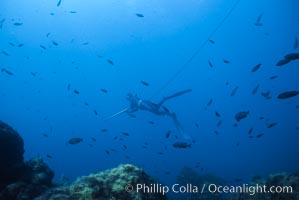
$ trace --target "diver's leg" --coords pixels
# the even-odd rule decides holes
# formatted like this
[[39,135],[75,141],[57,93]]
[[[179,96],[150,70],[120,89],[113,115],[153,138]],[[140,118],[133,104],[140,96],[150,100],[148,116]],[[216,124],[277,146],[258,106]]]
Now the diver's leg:
[[169,96],[165,97],[157,104],[159,108],[161,107],[164,102],[170,99],[174,98],[178,96],[180,96],[184,94],[188,93],[192,91],[192,89],[185,89],[187,90],[180,91],[173,94]]
[[176,127],[183,138],[187,140],[189,140],[192,138],[187,134],[185,133],[184,129],[178,120],[175,113],[169,113],[169,117],[170,115],[171,117],[172,118],[174,122]]

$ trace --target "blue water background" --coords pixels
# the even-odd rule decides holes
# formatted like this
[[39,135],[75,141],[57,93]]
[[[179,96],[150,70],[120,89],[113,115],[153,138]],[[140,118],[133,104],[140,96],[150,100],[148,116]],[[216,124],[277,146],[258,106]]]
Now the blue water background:
[[[12,125],[25,139],[25,159],[39,156],[43,157],[56,174],[56,181],[63,175],[74,179],[78,176],[115,167],[122,163],[131,163],[141,167],[148,173],[166,183],[174,183],[179,170],[186,165],[201,173],[210,173],[231,180],[239,177],[246,179],[252,176],[285,171],[298,171],[299,163],[299,130],[298,97],[282,100],[275,98],[279,93],[289,90],[299,90],[299,61],[294,61],[282,67],[274,66],[285,54],[299,51],[292,49],[295,36],[299,37],[299,15],[296,10],[299,6],[297,0],[249,1],[241,1],[229,17],[211,38],[216,44],[207,43],[200,49],[201,44],[207,40],[235,3],[236,0],[145,1],[128,0],[124,1],[63,0],[58,8],[56,1],[36,0],[21,1],[15,0],[3,0],[0,4],[0,20],[6,19],[0,32],[0,51],[6,51],[9,55],[0,54],[0,67],[15,73],[11,76],[0,72],[0,119]],[[191,87],[193,92],[165,102],[166,107],[176,113],[185,130],[195,142],[189,149],[176,149],[171,146],[176,141],[174,134],[181,138],[171,119],[144,112],[136,112],[136,120],[125,114],[109,120],[105,118],[127,107],[128,103],[125,97],[128,92],[137,93],[140,97],[157,102],[163,97]],[[248,117],[240,122],[238,128],[232,127],[236,121],[233,116],[238,112],[250,110]],[[70,145],[66,142],[73,137],[83,137],[83,142],[76,145]],[[263,137],[250,139],[247,132],[252,126],[254,134],[264,133]],[[199,52],[174,79],[173,77],[198,49]],[[266,100],[260,93],[271,90],[272,99]],[[263,26],[258,27],[253,24],[261,13]],[[259,63],[263,64],[255,74],[251,72],[252,67]],[[260,89],[256,95],[252,95],[251,91],[259,83]],[[165,139],[165,133],[169,130],[173,131],[170,139]],[[236,86],[240,87],[235,96],[229,95]],[[276,121],[277,125],[270,129],[265,125]],[[23,43],[23,47],[12,47],[8,42],[17,44]],[[219,112],[222,125],[217,127],[219,119],[214,112]],[[141,80],[150,83],[148,87],[141,84]],[[22,26],[14,26],[13,22],[22,22]],[[207,103],[212,97],[213,103],[208,108]],[[275,75],[279,78],[270,81],[269,77]],[[108,93],[100,92],[101,87],[107,89]],[[209,68],[208,59],[212,62],[214,67]],[[130,136],[122,136],[123,131],[128,132]],[[79,90],[81,94],[74,94],[73,89]],[[136,13],[144,14],[143,18],[137,17]],[[223,59],[230,60],[230,64],[223,63]],[[67,84],[71,84],[71,91],[67,90]],[[109,64],[106,59],[112,60],[114,65]],[[143,148],[144,142],[149,144],[147,148]],[[264,116],[265,120],[259,120],[259,116]],[[58,46],[53,45],[52,41],[58,42]],[[91,137],[96,138],[96,142],[92,142]],[[127,145],[127,150],[123,150],[123,145]],[[52,159],[47,158],[47,154],[52,155]],[[100,132],[107,128],[109,132]],[[41,44],[48,49],[43,50]],[[155,121],[153,125],[147,121]],[[96,117],[94,110],[99,113]],[[195,168],[198,162],[200,167]]]

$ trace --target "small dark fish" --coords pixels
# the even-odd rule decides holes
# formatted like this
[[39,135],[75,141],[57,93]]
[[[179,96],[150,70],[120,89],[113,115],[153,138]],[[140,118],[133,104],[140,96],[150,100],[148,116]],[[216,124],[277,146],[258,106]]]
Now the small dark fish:
[[127,132],[123,132],[121,133],[125,136],[129,136],[129,133]]
[[6,19],[5,18],[1,20],[0,23],[0,28],[1,30],[3,26],[3,22],[4,23]]
[[259,64],[255,65],[252,69],[251,72],[255,72],[260,68],[261,64]]
[[102,88],[101,90],[100,88],[101,92],[106,93],[108,93],[108,90]]
[[271,80],[273,80],[279,77],[277,76],[272,76],[268,78]]
[[223,120],[219,120],[217,124],[217,127],[220,127],[222,124]]
[[264,24],[260,23],[257,23],[257,22],[253,24],[256,26],[262,26]]
[[225,64],[229,64],[231,62],[229,60],[223,59],[223,61]]
[[69,11],[69,13],[74,14],[78,13],[75,11]]
[[90,42],[86,42],[81,45],[88,45],[89,43]]
[[40,46],[41,48],[45,50],[47,49],[45,46],[41,45]]
[[50,32],[46,34],[46,38],[47,36],[48,38],[51,33]]
[[31,72],[32,77],[33,76],[36,76],[37,72]]
[[213,132],[217,135],[219,135],[219,132],[216,130]]
[[52,12],[49,14],[52,16],[56,15]]
[[76,94],[80,94],[81,93],[77,90],[72,91]]
[[1,51],[2,54],[6,56],[10,56],[9,55],[6,51]]
[[213,68],[213,64],[209,61],[208,62],[209,66],[212,68]]
[[96,142],[96,138],[92,137],[91,136],[91,140],[94,142]]
[[257,92],[260,86],[259,83],[252,91],[252,95],[255,95]]
[[295,37],[293,48],[294,50],[298,48],[298,39],[299,38]]
[[101,128],[101,132],[108,132],[108,129],[104,129],[106,128],[102,129]]
[[299,91],[298,91],[292,90],[294,91],[288,91],[280,93],[277,97],[279,99],[286,99],[297,96],[299,93]]
[[112,65],[114,65],[114,62],[112,60],[108,59],[107,58],[107,62]]
[[24,24],[20,22],[16,22],[14,23],[13,24],[13,25],[18,26],[20,26]]
[[234,123],[233,126],[234,128],[238,127],[238,123]]
[[241,111],[237,113],[236,112],[235,119],[239,122],[243,119],[247,117],[249,113],[249,111]]
[[299,59],[299,53],[291,53],[286,55],[283,57],[287,60],[291,60],[289,61]]
[[46,157],[50,159],[54,158],[49,154],[47,154]]
[[96,116],[98,115],[98,112],[95,110],[93,111]]
[[142,18],[144,17],[144,15],[139,13],[136,13],[136,16]]
[[256,21],[258,23],[261,21],[263,14],[262,12],[258,17]]
[[17,46],[19,47],[23,47],[24,45],[25,44],[21,43]]
[[248,135],[251,135],[253,131],[253,130],[252,126],[248,131]]
[[278,123],[277,122],[273,122],[273,123],[267,125],[267,128],[271,128],[277,125]]
[[168,130],[165,135],[166,138],[168,139],[169,138],[171,134],[171,130]]
[[271,99],[272,97],[270,95],[271,90],[270,92],[270,90],[266,92],[261,92],[261,95],[267,99]]
[[52,44],[56,46],[58,46],[58,43],[52,40]]
[[156,123],[153,121],[148,121],[149,124],[154,125]]
[[149,83],[144,81],[141,81],[139,82],[145,86],[149,86]]
[[131,113],[127,113],[130,117],[135,118],[137,118],[136,115],[135,115]]
[[212,97],[207,104],[207,106],[210,106],[212,104],[213,100]]
[[89,103],[85,102],[84,103],[85,106],[89,106]]
[[167,111],[165,112],[170,113],[169,109],[164,106],[161,107],[165,110],[163,111]]
[[210,39],[209,42],[213,44],[215,44],[215,41]]
[[2,67],[1,72],[7,73],[6,74],[11,76],[14,75],[12,72],[4,68],[3,69]]
[[255,136],[257,137],[255,138],[260,138],[265,134],[259,134]]
[[276,66],[282,66],[290,62],[290,60],[284,59],[281,60],[276,63]]
[[259,15],[255,23],[253,24],[256,26],[261,26],[264,25],[260,22],[262,18],[263,14],[263,13]]
[[110,152],[107,150],[105,150],[105,153],[108,155],[110,155]]
[[220,117],[220,114],[216,111],[215,110],[215,115],[218,117]]
[[13,47],[15,47],[15,44],[11,43],[13,42],[8,42],[9,45]]
[[127,148],[127,147],[124,143],[123,145],[123,150],[126,150]]
[[78,137],[73,138],[69,139],[68,143],[74,145],[72,144],[77,144],[83,141],[83,139]]
[[59,0],[57,3],[57,6],[58,8],[61,4],[62,0]]
[[199,128],[199,124],[196,122],[195,124],[196,128]]
[[258,118],[261,120],[265,119],[265,117],[261,116]]
[[67,86],[67,90],[70,91],[71,86],[70,82]]
[[237,85],[232,91],[230,96],[235,96],[239,88]]
[[175,142],[173,145],[174,148],[191,148],[191,144],[186,142]]
[[104,57],[100,55],[96,56],[99,58],[103,58]]
[[41,134],[45,137],[48,137],[48,134]]

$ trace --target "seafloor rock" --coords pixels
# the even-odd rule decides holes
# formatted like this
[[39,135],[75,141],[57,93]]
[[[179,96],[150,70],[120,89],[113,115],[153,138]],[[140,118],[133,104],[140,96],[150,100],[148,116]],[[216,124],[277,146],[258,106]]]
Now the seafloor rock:
[[128,183],[133,186],[139,183],[148,185],[156,182],[149,177],[143,170],[130,164],[125,164],[113,169],[83,177],[77,179],[72,185],[63,187],[56,188],[49,191],[45,194],[35,200],[90,200],[94,199],[99,200],[118,200],[122,199],[127,200],[164,200],[168,198],[160,193],[149,193],[137,192],[134,190],[131,192],[126,192],[125,188]]
[[[247,193],[244,193],[236,195],[231,195],[231,200],[285,200],[299,200],[299,174],[297,173],[279,173],[270,175],[265,179],[260,178],[260,177],[257,179],[253,179],[250,184],[251,186],[255,186],[257,184],[260,186],[266,185],[266,191],[260,192],[262,191],[256,191],[251,195]],[[276,192],[268,192],[271,186],[277,187],[278,191]],[[292,188],[292,192],[289,187],[287,192],[287,187],[288,187],[291,186]],[[273,188],[272,191],[275,191],[275,188]]]
[[18,178],[15,182],[10,184],[6,185],[2,191],[0,191],[0,200],[31,200],[38,196],[39,196],[47,190],[52,186],[52,180],[54,176],[54,172],[47,166],[41,158],[34,158],[24,163],[26,169]]
[[1,176],[0,183],[0,191],[2,190],[5,185],[9,184],[17,180],[21,175],[24,171],[23,155],[24,151],[24,145],[23,140],[17,132],[11,127],[5,123],[1,121],[0,122],[0,178]]
[[48,187],[52,185],[52,180],[54,176],[54,172],[47,166],[41,158],[37,158],[24,162],[23,158],[24,150],[24,145],[23,140],[21,137],[14,129],[0,120],[0,200],[31,200],[36,197],[40,195],[48,189]]

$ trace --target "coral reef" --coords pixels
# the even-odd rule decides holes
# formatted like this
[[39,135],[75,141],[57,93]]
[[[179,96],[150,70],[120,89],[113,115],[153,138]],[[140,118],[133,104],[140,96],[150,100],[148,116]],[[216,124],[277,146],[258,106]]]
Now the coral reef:
[[102,172],[96,174],[92,174],[88,176],[84,176],[77,179],[74,183],[69,186],[60,187],[50,190],[40,197],[35,199],[38,200],[87,200],[91,199],[108,200],[117,200],[121,199],[132,200],[157,200],[155,199],[163,200],[168,198],[159,193],[158,194],[137,192],[135,191],[130,192],[126,192],[125,188],[127,184],[133,185],[133,186],[139,183],[149,184],[155,182],[143,170],[139,168],[129,164],[125,164],[113,169]]

